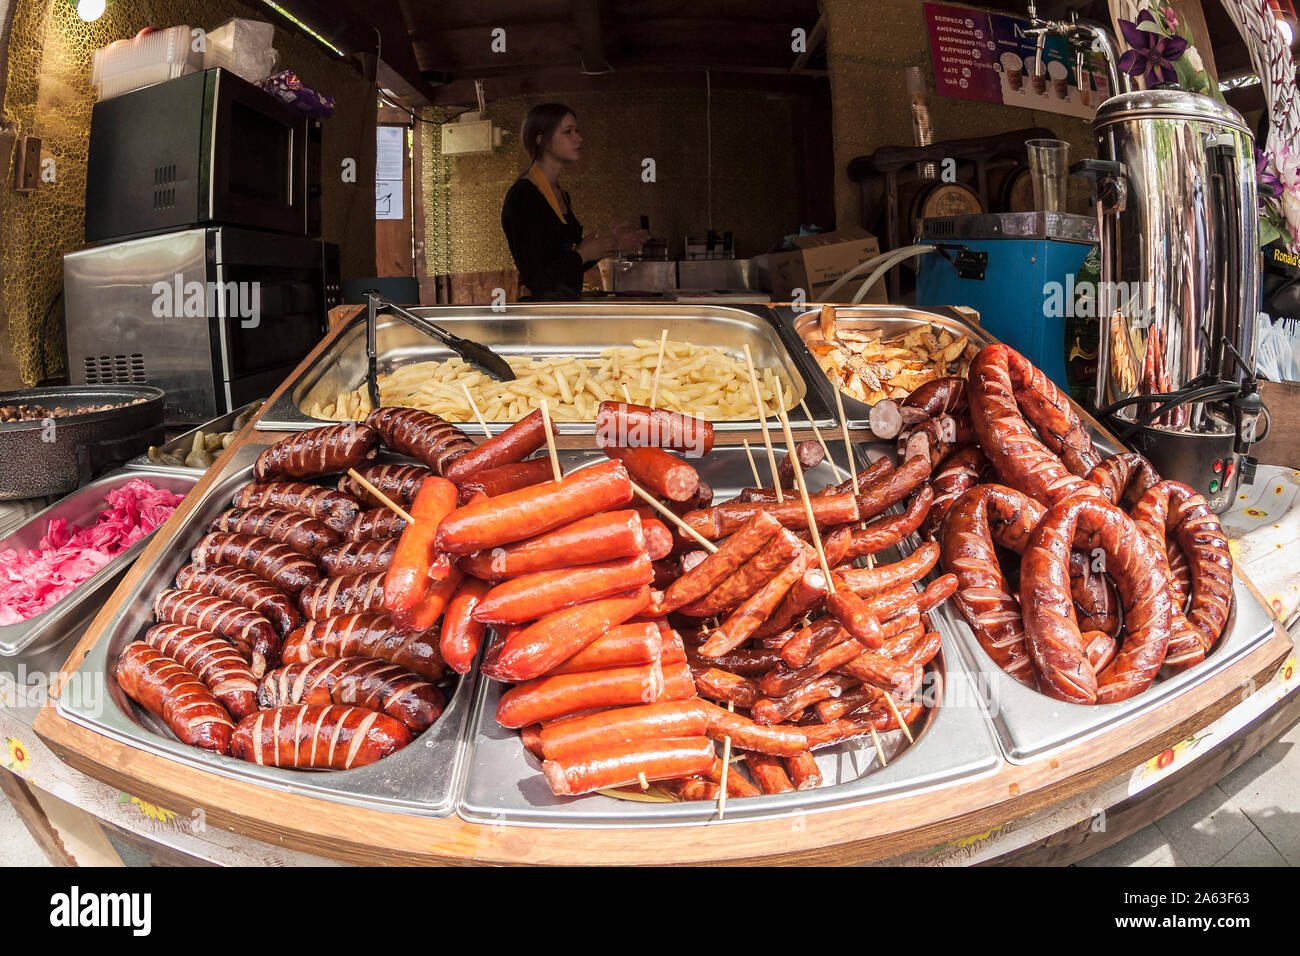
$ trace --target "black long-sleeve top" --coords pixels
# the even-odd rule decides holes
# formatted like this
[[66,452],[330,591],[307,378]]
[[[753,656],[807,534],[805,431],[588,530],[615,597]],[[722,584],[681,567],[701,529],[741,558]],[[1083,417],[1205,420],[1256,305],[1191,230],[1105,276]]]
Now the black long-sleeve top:
[[501,213],[502,227],[521,279],[533,300],[565,300],[578,298],[582,292],[583,274],[595,262],[584,262],[576,249],[583,236],[583,228],[570,209],[562,223],[535,184],[522,176],[512,185],[505,198]]

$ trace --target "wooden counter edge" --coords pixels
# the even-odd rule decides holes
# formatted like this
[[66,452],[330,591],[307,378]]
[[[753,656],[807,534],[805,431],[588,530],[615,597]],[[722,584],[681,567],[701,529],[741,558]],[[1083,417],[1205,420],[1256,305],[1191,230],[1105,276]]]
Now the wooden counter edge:
[[112,740],[62,719],[49,704],[39,713],[33,727],[50,748],[70,766],[184,816],[202,807],[209,825],[317,855],[363,864],[645,864],[684,863],[843,864],[883,859],[988,830],[1057,803],[1134,768],[1217,719],[1268,682],[1293,649],[1291,639],[1275,625],[1272,637],[1219,675],[1187,691],[1159,709],[1056,756],[1026,765],[1004,763],[990,774],[920,794],[883,799],[860,807],[791,814],[772,820],[665,828],[579,829],[472,824],[457,817],[431,818],[372,810],[282,792],[198,770]]

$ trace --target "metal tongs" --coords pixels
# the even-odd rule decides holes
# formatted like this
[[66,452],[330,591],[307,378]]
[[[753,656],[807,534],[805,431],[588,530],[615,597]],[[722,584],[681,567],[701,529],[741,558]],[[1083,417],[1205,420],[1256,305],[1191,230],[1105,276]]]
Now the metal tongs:
[[380,408],[377,375],[377,314],[382,311],[389,312],[416,329],[436,339],[461,356],[474,368],[499,381],[513,381],[516,377],[507,362],[499,355],[482,344],[457,336],[429,320],[391,302],[373,290],[367,290],[367,389],[372,408]]

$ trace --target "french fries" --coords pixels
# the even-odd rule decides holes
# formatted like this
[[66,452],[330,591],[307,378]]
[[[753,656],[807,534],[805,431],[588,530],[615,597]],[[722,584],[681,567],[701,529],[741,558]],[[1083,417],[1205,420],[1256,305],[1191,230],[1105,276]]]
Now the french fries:
[[[623,400],[624,385],[634,403],[648,405],[659,355],[659,340],[634,340],[632,347],[611,347],[592,358],[565,356],[510,356],[506,358],[517,378],[512,382],[499,382],[472,368],[458,356],[442,362],[417,362],[378,376],[381,405],[416,407],[457,423],[475,420],[462,386],[466,386],[488,422],[516,421],[539,407],[544,398],[555,421],[592,422],[600,401]],[[757,411],[744,360],[731,357],[722,348],[669,340],[665,345],[656,404],[660,408],[703,417],[715,421],[756,419]],[[360,421],[372,410],[365,386],[338,395],[333,402],[314,402],[307,410],[312,417],[338,421]],[[758,390],[770,411],[778,372],[764,367]],[[787,377],[780,375],[781,391],[788,401],[798,401]]]
[[885,399],[902,399],[928,380],[947,376],[963,376],[978,348],[964,336],[955,336],[947,329],[922,324],[895,338],[884,340],[881,329],[850,329],[841,321],[832,323],[834,339],[811,341],[808,347],[832,382],[846,394],[869,405]]

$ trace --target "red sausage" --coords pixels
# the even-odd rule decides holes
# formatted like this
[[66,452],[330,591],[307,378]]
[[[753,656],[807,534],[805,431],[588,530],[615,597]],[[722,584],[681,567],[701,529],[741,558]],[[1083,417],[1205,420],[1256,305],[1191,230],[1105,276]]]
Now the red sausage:
[[[759,502],[721,505],[688,513],[683,520],[702,536],[710,540],[717,540],[736,532],[757,513],[768,513],[786,528],[806,529],[808,525],[803,503],[799,498],[788,498],[784,503]],[[851,494],[812,497],[809,502],[818,526],[838,525],[856,522],[860,519],[858,500]]]
[[124,692],[132,699],[163,720],[180,741],[187,744],[222,754],[229,754],[234,725],[229,715],[212,693],[189,669],[142,642],[133,642],[124,649],[115,666],[115,677]]
[[477,494],[483,494],[489,497],[497,497],[508,492],[528,487],[552,480],[553,472],[549,458],[538,458],[472,473],[458,483],[458,500],[463,507]]
[[810,554],[810,548],[800,554],[730,615],[699,649],[702,656],[716,657],[737,647],[746,640],[761,623],[770,616],[785,595],[815,559]]
[[479,551],[460,559],[457,564],[464,572],[489,581],[496,581],[536,572],[608,561],[635,555],[649,548],[644,535],[645,523],[634,510],[621,510],[589,516],[525,541],[503,547]]
[[472,614],[490,587],[489,583],[473,577],[465,577],[456,592],[448,603],[440,634],[440,651],[448,666],[458,673],[464,674],[469,670],[478,651],[486,630],[486,625],[474,620]]
[[794,756],[808,749],[808,741],[803,729],[786,726],[762,726],[740,714],[734,713],[705,701],[700,701],[709,719],[708,736],[719,741],[726,737],[731,737],[733,748],[778,756]]
[[679,502],[689,501],[695,499],[700,479],[695,468],[660,448],[649,446],[630,448],[618,446],[606,446],[604,450],[609,457],[622,462],[633,480],[656,496]]
[[438,550],[455,554],[465,554],[530,538],[592,514],[618,507],[630,501],[633,494],[626,470],[620,462],[611,461],[574,471],[560,480],[522,489],[458,509],[445,518],[437,531]]
[[553,760],[573,759],[589,752],[639,740],[704,736],[707,728],[707,717],[697,700],[663,702],[623,708],[567,718],[543,725],[539,736],[545,758]]
[[431,584],[430,572],[436,556],[434,541],[439,524],[457,505],[457,489],[449,480],[430,475],[422,484],[411,507],[412,524],[404,529],[388,564],[384,582],[384,604],[395,616],[408,612],[423,599]]
[[692,668],[692,674],[698,693],[708,699],[720,702],[730,702],[747,709],[763,696],[756,681],[716,668]]
[[681,576],[667,591],[661,605],[665,613],[678,609],[706,595],[738,570],[767,544],[781,529],[780,523],[768,513],[759,510],[714,552]]
[[642,740],[589,752],[570,761],[545,760],[542,768],[553,793],[557,795],[577,795],[600,789],[623,786],[636,782],[642,776],[648,781],[677,778],[701,773],[711,768],[716,757],[712,743],[705,737]]
[[[541,412],[539,408],[513,424],[499,434],[483,442],[448,465],[444,472],[445,477],[457,485],[480,473],[522,461],[546,444],[546,431]],[[552,434],[558,434],[558,430],[552,422]]]
[[796,790],[803,790],[814,789],[821,785],[823,778],[815,759],[809,751],[792,757],[784,758],[785,767]]
[[673,662],[663,660],[663,641],[660,630],[655,624],[648,622],[625,624],[612,628],[582,650],[547,673],[561,674],[647,664],[657,660],[662,664]]
[[674,545],[674,538],[672,533],[663,522],[656,519],[642,517],[641,521],[647,555],[651,561],[658,561],[667,557],[672,552]]
[[661,699],[665,688],[663,672],[658,660],[646,665],[543,677],[517,685],[501,696],[496,713],[497,722],[508,728],[519,728],[531,723],[550,720],[590,708],[622,706],[651,703]]
[[246,716],[235,729],[231,745],[231,755],[260,765],[306,769],[349,769],[370,764],[406,746],[413,739],[410,731],[398,720],[367,708],[330,705],[290,705]]
[[647,556],[641,555],[602,564],[533,573],[514,578],[493,587],[479,604],[473,615],[476,621],[493,624],[522,624],[575,605],[638,588],[653,581],[653,569]]
[[712,450],[714,439],[713,426],[705,420],[684,414],[632,404],[605,401],[598,406],[595,432],[597,443],[603,447],[617,446],[630,447],[652,446],[685,453],[689,457],[704,457]]

